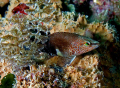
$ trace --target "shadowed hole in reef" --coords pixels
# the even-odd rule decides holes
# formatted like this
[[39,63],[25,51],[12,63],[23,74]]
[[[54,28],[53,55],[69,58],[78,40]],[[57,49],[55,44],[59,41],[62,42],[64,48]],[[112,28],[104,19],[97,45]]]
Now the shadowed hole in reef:
[[[69,6],[70,4],[74,5],[75,8],[75,13],[74,20],[76,21],[78,17],[79,12],[80,14],[88,16],[88,20],[90,18],[93,13],[90,6],[90,2],[91,0],[84,1],[84,3],[80,4],[81,5],[75,4],[73,2],[73,0],[68,0],[70,1],[65,0],[61,0],[62,2],[62,7],[64,7],[60,10],[65,11],[69,11],[70,13],[70,7]],[[89,20],[88,21],[89,23]]]
[[25,70],[29,70],[30,72],[30,66],[26,66],[28,67],[23,67],[22,70],[24,71]]
[[75,9],[76,13],[79,13],[83,15],[88,15],[88,18],[90,18],[92,14],[91,8],[90,7],[90,3],[89,5],[90,1],[91,0],[86,0],[88,1],[83,1],[85,2],[80,5],[75,5]]
[[63,68],[59,66],[55,65],[51,65],[50,68],[53,68],[55,71],[55,73],[63,73]]
[[45,5],[43,3],[41,6],[40,4],[40,9],[43,9]]
[[37,33],[37,29],[30,29],[30,32],[35,33]]
[[10,3],[7,3],[5,6],[1,7],[0,8],[0,14],[3,16],[1,17],[5,17],[5,13],[8,9],[8,5],[10,5]]
[[48,41],[44,44],[44,48],[40,51],[48,53],[50,56],[56,56],[56,51],[54,47],[50,46],[49,42],[49,38]]
[[46,36],[50,34],[50,32],[48,32],[40,31],[41,36],[42,35],[46,35]]
[[66,0],[61,0],[62,2],[62,7],[64,7],[60,10],[65,11],[69,11],[69,9],[65,3],[63,2]]
[[31,43],[32,42],[35,40],[35,36],[31,36],[30,39]]
[[119,27],[120,29],[120,23],[116,22],[114,19],[110,19],[112,20],[109,20],[109,23],[115,26],[115,27],[117,31],[117,35],[119,38],[118,40],[120,41],[120,32]]

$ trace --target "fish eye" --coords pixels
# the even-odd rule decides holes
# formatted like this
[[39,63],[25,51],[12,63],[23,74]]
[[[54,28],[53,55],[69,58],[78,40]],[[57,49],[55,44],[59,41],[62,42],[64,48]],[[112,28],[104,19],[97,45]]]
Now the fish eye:
[[86,46],[90,45],[90,42],[88,40],[85,44]]

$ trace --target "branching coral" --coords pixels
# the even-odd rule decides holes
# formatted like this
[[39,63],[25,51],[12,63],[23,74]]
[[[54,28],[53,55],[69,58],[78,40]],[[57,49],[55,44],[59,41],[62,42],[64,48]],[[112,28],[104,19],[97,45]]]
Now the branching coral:
[[[46,1],[41,1],[33,2],[35,1],[27,2],[26,1],[27,6],[31,7],[29,8],[31,9],[27,8],[26,12],[28,15],[21,13],[15,13],[12,15],[8,15],[13,12],[12,11],[15,8],[11,8],[14,7],[12,6],[18,3],[18,4],[21,2],[16,2],[11,1],[11,6],[8,8],[10,8],[8,12],[11,11],[7,16],[5,17],[11,16],[10,18],[6,18],[4,21],[6,22],[1,25],[3,26],[1,30],[1,52],[0,52],[3,57],[11,60],[16,62],[17,64],[21,62],[24,63],[31,63],[31,60],[34,59],[40,59],[40,55],[42,59],[42,57],[39,53],[42,48],[43,48],[43,44],[47,41],[47,35],[52,26],[51,22],[55,22],[53,21],[57,18],[54,17],[60,15],[56,13],[59,13],[59,8],[57,8],[57,1],[52,4],[53,1],[50,2]],[[16,9],[14,10],[18,10],[20,9]],[[44,7],[40,7],[43,6],[44,4]],[[18,6],[17,8],[19,8]],[[44,35],[43,33],[44,31]],[[30,4],[31,3],[33,4]],[[48,4],[50,5],[47,5]]]

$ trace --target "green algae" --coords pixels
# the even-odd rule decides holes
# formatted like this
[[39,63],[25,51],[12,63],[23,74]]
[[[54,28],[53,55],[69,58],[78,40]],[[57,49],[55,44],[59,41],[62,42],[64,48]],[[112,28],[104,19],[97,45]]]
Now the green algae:
[[11,74],[6,75],[1,81],[1,83],[0,88],[12,88],[13,84],[15,84],[16,80],[15,82],[15,75],[10,73]]

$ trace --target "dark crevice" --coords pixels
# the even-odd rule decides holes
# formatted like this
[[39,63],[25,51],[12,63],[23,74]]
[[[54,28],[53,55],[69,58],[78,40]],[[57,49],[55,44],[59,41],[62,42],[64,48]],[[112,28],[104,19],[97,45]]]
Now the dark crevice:
[[1,17],[5,17],[5,13],[8,9],[8,5],[10,5],[10,3],[7,3],[5,6],[1,7],[0,8],[0,14],[3,16]]

